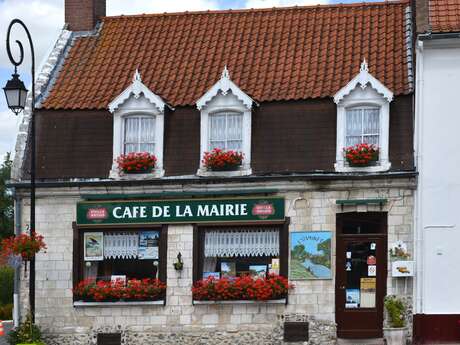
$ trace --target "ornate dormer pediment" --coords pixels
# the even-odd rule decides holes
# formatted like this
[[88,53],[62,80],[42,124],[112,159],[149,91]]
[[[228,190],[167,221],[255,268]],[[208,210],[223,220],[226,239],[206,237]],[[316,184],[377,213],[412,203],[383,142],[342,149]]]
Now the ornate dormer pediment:
[[239,100],[241,101],[248,110],[250,110],[255,102],[231,80],[227,66],[225,66],[221,76],[220,80],[209,89],[201,98],[197,100],[196,104],[198,109],[200,110],[215,97],[220,94],[227,95],[229,91]]

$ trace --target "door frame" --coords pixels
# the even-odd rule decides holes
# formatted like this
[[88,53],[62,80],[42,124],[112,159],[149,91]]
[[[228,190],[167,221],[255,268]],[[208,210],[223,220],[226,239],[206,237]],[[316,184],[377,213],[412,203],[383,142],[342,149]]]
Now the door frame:
[[[337,326],[337,338],[379,338],[383,337],[384,299],[386,295],[387,288],[388,266],[388,228],[387,226],[388,212],[364,212],[359,214],[364,220],[369,219],[378,219],[380,228],[378,233],[361,234],[344,234],[343,231],[344,222],[348,216],[356,215],[359,213],[353,212],[351,213],[336,213],[336,259],[335,282],[335,318]],[[345,253],[341,253],[345,246],[345,240],[368,240],[376,239],[381,240],[381,246],[383,252],[378,261],[377,282],[376,300],[377,318],[380,328],[375,331],[353,330],[340,329],[340,321],[339,319],[342,315],[344,307],[340,305],[343,299],[337,297],[339,293],[343,293],[342,283],[345,278]]]

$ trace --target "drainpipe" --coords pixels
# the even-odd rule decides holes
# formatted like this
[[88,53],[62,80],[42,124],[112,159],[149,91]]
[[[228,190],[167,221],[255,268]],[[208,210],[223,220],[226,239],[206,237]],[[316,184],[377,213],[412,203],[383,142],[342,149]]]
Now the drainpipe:
[[415,300],[414,314],[423,313],[424,280],[423,271],[425,257],[424,252],[424,233],[422,208],[423,188],[424,187],[423,180],[423,151],[424,153],[423,142],[424,125],[423,121],[424,79],[424,61],[423,40],[420,36],[416,45],[418,58],[416,72],[416,95],[415,118],[415,145],[416,167],[419,174],[417,180],[418,184],[415,194],[414,225],[414,255],[416,267],[414,296]]
[[[19,305],[20,299],[19,300],[20,292],[20,267],[15,268],[14,281],[14,285],[13,304],[14,302],[13,313],[14,327],[18,327],[20,318],[20,303]],[[15,236],[20,235],[21,231],[21,200],[16,193],[16,189],[14,187],[12,190],[14,201],[14,220]]]

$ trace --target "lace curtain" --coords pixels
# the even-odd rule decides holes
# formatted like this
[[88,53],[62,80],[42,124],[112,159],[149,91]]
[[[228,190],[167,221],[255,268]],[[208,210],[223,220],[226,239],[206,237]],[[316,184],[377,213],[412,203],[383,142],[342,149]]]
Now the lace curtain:
[[221,112],[216,114],[212,114],[209,116],[210,122],[210,149],[219,148],[226,150],[234,150],[241,151],[242,149],[243,114],[232,112]]
[[205,257],[222,257],[245,256],[279,256],[279,231],[274,229],[261,230],[247,229],[249,230],[242,229],[240,230],[207,231],[205,235]]
[[124,232],[115,232],[111,233],[104,233],[104,258],[109,259],[114,259],[118,258],[125,259],[130,259],[137,258],[138,254],[139,234],[136,232],[122,233]]
[[380,111],[379,108],[352,108],[347,110],[346,115],[346,146],[352,146],[359,143],[379,144],[379,115]]

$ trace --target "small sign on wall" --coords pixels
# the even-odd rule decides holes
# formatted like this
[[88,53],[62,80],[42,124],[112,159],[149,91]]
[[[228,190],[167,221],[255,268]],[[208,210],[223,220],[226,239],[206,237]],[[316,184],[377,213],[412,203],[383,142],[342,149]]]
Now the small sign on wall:
[[395,277],[410,277],[414,276],[414,261],[394,261],[392,264],[392,276]]

